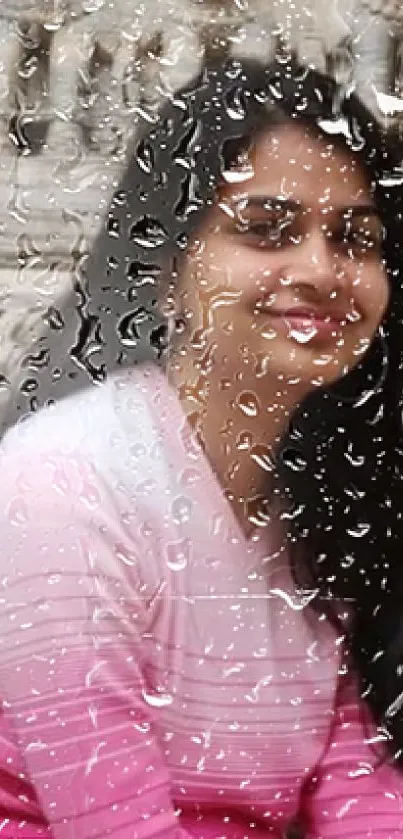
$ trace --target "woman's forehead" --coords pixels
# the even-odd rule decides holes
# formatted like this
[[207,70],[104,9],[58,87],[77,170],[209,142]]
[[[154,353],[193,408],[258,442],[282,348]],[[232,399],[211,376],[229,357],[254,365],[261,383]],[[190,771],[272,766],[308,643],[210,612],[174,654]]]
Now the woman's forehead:
[[267,196],[277,196],[300,202],[307,206],[345,207],[373,203],[372,192],[367,174],[358,156],[332,138],[315,134],[313,130],[300,126],[290,124],[276,127],[262,134],[250,149],[247,160],[239,161],[233,166],[244,168],[245,176],[241,184],[227,182],[220,190],[220,196],[234,202],[242,195]]

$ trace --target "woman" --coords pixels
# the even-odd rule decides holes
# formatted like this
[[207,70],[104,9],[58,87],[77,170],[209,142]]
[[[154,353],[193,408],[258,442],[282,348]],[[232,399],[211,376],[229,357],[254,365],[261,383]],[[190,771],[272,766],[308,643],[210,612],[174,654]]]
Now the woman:
[[[402,690],[399,483],[400,425],[398,388],[401,340],[399,254],[395,235],[400,207],[393,188],[393,159],[375,123],[353,95],[345,98],[331,82],[309,69],[234,61],[224,66],[207,66],[199,80],[139,126],[136,153],[112,205],[105,238],[99,242],[88,272],[99,288],[85,306],[102,320],[102,339],[113,346],[116,323],[121,357],[143,337],[158,304],[168,329],[152,321],[150,339],[161,358],[116,374],[98,388],[66,400],[10,433],[3,446],[1,512],[2,587],[0,682],[4,710],[3,811],[7,836],[100,837],[251,837],[304,835],[316,839],[402,836]],[[94,367],[94,343],[80,353],[80,362]]]

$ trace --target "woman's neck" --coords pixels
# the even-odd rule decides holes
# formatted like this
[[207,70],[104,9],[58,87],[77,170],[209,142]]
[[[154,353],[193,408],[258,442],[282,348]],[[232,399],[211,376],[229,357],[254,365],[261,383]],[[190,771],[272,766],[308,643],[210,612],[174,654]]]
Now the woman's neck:
[[296,398],[291,387],[283,387],[268,373],[259,379],[250,365],[237,366],[237,372],[216,367],[206,372],[201,371],[197,359],[188,352],[182,356],[176,352],[169,360],[167,372],[170,383],[176,389],[185,414],[196,433],[213,470],[245,534],[249,536],[255,528],[257,519],[264,519],[272,487],[276,456],[279,445],[287,430],[290,416],[295,408]]

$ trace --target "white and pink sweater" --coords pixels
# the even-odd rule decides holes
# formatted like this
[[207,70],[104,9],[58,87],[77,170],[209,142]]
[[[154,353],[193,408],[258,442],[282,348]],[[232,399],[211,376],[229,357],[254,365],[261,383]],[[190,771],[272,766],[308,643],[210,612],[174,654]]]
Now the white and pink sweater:
[[300,818],[310,839],[385,839],[403,837],[403,776],[385,765],[376,769],[375,734],[342,663],[342,643],[326,621],[308,609],[292,583],[286,557],[278,549],[275,533],[247,542],[203,454],[193,441],[177,397],[156,367],[144,366],[51,408],[9,433],[1,453],[0,528],[0,694],[3,701],[0,747],[0,837],[72,839],[256,839],[282,837],[295,816]]

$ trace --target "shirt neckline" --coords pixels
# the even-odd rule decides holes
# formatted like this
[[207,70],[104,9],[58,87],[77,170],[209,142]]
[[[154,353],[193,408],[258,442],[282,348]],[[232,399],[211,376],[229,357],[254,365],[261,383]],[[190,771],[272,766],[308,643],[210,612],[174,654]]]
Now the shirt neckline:
[[[175,387],[169,381],[163,370],[156,363],[146,362],[142,364],[142,372],[145,378],[153,381],[152,403],[156,403],[159,399],[165,407],[169,407],[171,421],[168,426],[179,429],[174,443],[185,453],[185,458],[193,465],[197,463],[200,474],[200,485],[204,492],[208,493],[213,506],[225,517],[235,550],[239,551],[243,558],[243,564],[248,571],[260,569],[266,557],[276,553],[277,547],[280,551],[281,540],[280,529],[276,521],[261,529],[257,529],[250,537],[246,536],[229,500],[225,496],[223,489],[209,461],[191,428]],[[167,434],[167,424],[161,421],[157,423],[163,436]],[[159,411],[154,411],[157,418],[161,416]],[[250,563],[246,560],[250,556]]]

